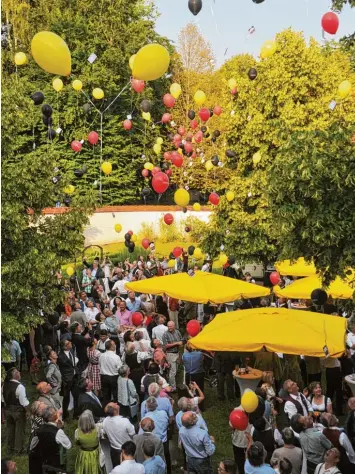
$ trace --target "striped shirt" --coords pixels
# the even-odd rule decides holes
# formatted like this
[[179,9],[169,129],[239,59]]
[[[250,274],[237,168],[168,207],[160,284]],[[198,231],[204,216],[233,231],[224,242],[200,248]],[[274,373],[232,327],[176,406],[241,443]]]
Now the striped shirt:
[[[170,344],[182,341],[182,337],[179,331],[175,329],[173,332],[168,331],[164,332],[163,337],[163,343],[165,347],[168,344]],[[166,349],[166,352],[171,353],[178,353],[179,351],[179,346],[177,346]]]

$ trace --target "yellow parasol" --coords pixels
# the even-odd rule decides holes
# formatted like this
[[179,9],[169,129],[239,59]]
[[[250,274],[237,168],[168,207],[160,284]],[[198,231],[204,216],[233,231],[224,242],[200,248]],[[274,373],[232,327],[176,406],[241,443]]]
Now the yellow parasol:
[[214,320],[210,323],[195,337],[188,341],[195,348],[211,351],[230,351],[253,352],[259,351],[265,348],[269,351],[297,355],[304,355],[318,357],[325,357],[325,347],[331,357],[340,357],[345,351],[346,319],[338,317],[305,311],[299,311],[280,308],[254,308],[254,309],[235,311],[217,315]]
[[270,289],[254,284],[212,273],[198,271],[192,276],[185,272],[166,276],[152,278],[126,284],[126,288],[141,293],[162,295],[166,294],[171,297],[182,300],[198,303],[207,303],[209,302],[218,304],[237,300],[243,298],[253,298],[270,295]]
[[[294,282],[282,289],[278,286],[275,286],[273,290],[276,295],[280,297],[284,297],[294,299],[311,299],[311,294],[313,290],[323,287],[321,278],[315,275],[305,278],[303,278]],[[331,282],[328,288],[324,288],[328,295],[336,299],[348,299],[353,297],[354,290],[347,281],[338,277],[333,281]]]
[[282,275],[299,276],[311,276],[316,275],[317,271],[313,263],[308,264],[303,257],[301,257],[294,262],[296,263],[291,263],[291,260],[286,260],[278,262],[275,265],[276,270]]

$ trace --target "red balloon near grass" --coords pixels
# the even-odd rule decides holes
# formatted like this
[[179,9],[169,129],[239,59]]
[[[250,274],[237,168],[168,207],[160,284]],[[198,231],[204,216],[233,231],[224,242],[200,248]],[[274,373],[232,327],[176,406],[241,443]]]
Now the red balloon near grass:
[[143,169],[141,173],[144,178],[145,176],[145,178],[149,176],[149,170],[145,169]]
[[71,147],[74,152],[80,152],[82,148],[82,145],[80,141],[75,140],[71,143]]
[[164,113],[162,117],[161,122],[165,124],[171,121],[172,119],[172,115],[168,113]]
[[153,169],[151,171],[153,176],[154,176],[158,173],[162,171],[161,170],[160,167],[153,167]]
[[281,280],[280,275],[278,272],[275,271],[270,274],[270,280],[272,284],[273,285],[277,285],[280,281]]
[[165,192],[168,189],[169,185],[169,178],[166,174],[166,173],[159,171],[153,176],[152,181],[152,186],[155,191],[160,194]]
[[173,215],[170,213],[168,213],[164,215],[164,221],[167,225],[171,225],[173,223],[174,219]]
[[163,102],[166,107],[170,108],[174,107],[175,103],[175,99],[172,95],[168,93],[163,96]]
[[176,155],[173,156],[171,162],[172,160],[173,165],[180,168],[182,166],[183,162],[183,157],[179,154],[176,151]]
[[175,258],[176,258],[180,257],[182,253],[182,249],[179,247],[175,247],[172,252]]
[[163,155],[165,160],[167,161],[171,161],[172,156],[171,152],[167,152],[169,151],[163,153],[165,154]]
[[138,93],[144,92],[143,91],[145,87],[145,82],[143,80],[133,79],[132,78],[131,85],[132,83],[132,88]]
[[220,198],[218,194],[214,192],[209,195],[209,202],[214,205],[218,205],[219,204]]
[[207,108],[203,108],[199,110],[199,115],[201,119],[201,120],[205,122],[209,120],[210,116],[210,110]]
[[195,119],[193,119],[192,121],[191,119],[190,126],[192,129],[196,129],[198,126],[198,121]]
[[187,324],[186,329],[188,334],[192,337],[194,337],[198,335],[200,331],[201,327],[199,321],[195,320],[190,320]]
[[222,108],[220,106],[216,105],[213,110],[214,114],[217,116],[221,115],[222,111]]
[[90,144],[95,145],[97,144],[99,140],[99,136],[97,132],[93,131],[91,131],[88,135],[88,140]]
[[143,321],[143,317],[142,313],[138,312],[134,312],[132,315],[132,322],[134,326],[139,326],[141,325]]
[[235,429],[239,431],[245,431],[248,426],[249,421],[247,415],[244,411],[236,409],[230,413],[229,419],[231,426]]
[[123,126],[125,130],[131,130],[132,128],[132,124],[131,120],[127,119],[125,121],[124,119]]
[[141,243],[142,243],[142,247],[145,249],[148,249],[150,244],[150,243],[149,239],[145,238],[144,238]]

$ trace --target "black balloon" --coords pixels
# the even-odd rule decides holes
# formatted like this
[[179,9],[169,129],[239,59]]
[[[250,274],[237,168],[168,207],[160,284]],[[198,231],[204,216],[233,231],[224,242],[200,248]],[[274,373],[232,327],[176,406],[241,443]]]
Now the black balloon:
[[53,122],[53,121],[52,117],[47,117],[44,115],[42,116],[42,120],[44,124],[44,125],[49,126],[51,126]]
[[145,186],[142,190],[142,194],[145,198],[146,197],[150,194],[151,191],[150,188],[146,187]]
[[128,248],[129,248],[130,241],[126,240],[125,239],[124,245]]
[[33,93],[31,97],[35,105],[39,105],[42,104],[45,98],[44,94],[42,92],[38,91],[34,93]]
[[257,76],[257,70],[254,68],[250,68],[248,72],[248,76],[250,80],[255,80]]
[[133,242],[129,242],[129,247],[127,248],[134,250],[135,246],[135,243]]
[[185,140],[187,142],[192,142],[192,138],[190,137],[186,137]]
[[217,137],[212,137],[211,141],[214,143],[214,141],[215,143],[217,139],[215,138]]
[[161,165],[162,169],[167,170],[170,168],[169,163],[167,162],[163,162],[162,167]]
[[320,306],[326,303],[328,296],[325,290],[321,289],[316,289],[312,291],[311,296],[312,301],[315,305]]
[[214,166],[218,166],[219,161],[219,157],[216,155],[214,155],[211,160],[211,161]]
[[228,258],[228,262],[231,266],[232,265],[234,264],[236,260],[234,256],[229,256]]
[[124,237],[125,237],[125,240],[130,241],[131,239],[131,234],[130,233],[126,233]]
[[78,178],[81,178],[82,177],[84,173],[83,170],[79,169],[75,169],[74,171],[74,175]]
[[185,207],[184,206],[182,210],[183,212],[184,213],[185,213],[189,210]]
[[185,227],[185,232],[190,232],[191,230],[192,229],[188,226]]
[[195,14],[195,16],[201,11],[202,7],[202,0],[189,0],[188,5],[189,9],[194,16]]
[[211,118],[214,114],[214,113],[213,109],[210,109],[210,116]]
[[91,105],[88,103],[87,103],[83,105],[83,109],[85,113],[89,113],[91,110]]
[[149,112],[151,107],[151,104],[149,100],[145,99],[141,102],[141,109],[145,112]]
[[188,253],[191,257],[192,256],[195,250],[195,247],[191,245],[191,246],[188,247]]
[[133,253],[134,252],[134,248],[128,247],[128,251],[129,253]]
[[230,158],[232,158],[236,156],[236,152],[233,151],[228,149],[227,151],[226,149],[226,156]]
[[263,417],[263,416],[265,412],[265,402],[263,398],[259,396],[258,397],[258,405],[255,411],[249,414],[249,421],[251,424],[256,420]]
[[204,134],[207,130],[207,127],[206,126],[202,126],[201,129],[201,130]]
[[251,0],[256,4],[260,4],[264,2],[264,0]]
[[52,107],[50,105],[46,104],[45,103],[42,107],[42,111],[43,115],[47,117],[51,117],[51,116],[53,112]]
[[76,275],[75,274],[71,276],[70,279],[69,279],[72,284],[75,284],[76,280]]
[[207,132],[203,134],[204,138],[209,138],[210,136],[210,134],[211,133]]
[[188,113],[188,117],[191,121],[192,120],[195,118],[195,112],[193,110],[189,110]]
[[66,197],[64,200],[64,203],[66,206],[70,206],[72,199],[70,197]]
[[47,137],[51,140],[53,140],[56,136],[57,135],[55,130],[51,128],[49,128],[47,133]]
[[219,130],[215,130],[213,133],[213,136],[217,138],[221,135],[220,131]]

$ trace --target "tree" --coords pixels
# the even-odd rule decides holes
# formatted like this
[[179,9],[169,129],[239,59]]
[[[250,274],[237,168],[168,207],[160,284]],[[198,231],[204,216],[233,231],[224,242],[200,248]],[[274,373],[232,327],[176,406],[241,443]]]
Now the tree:
[[351,8],[355,7],[355,0],[332,0],[332,8],[336,10],[341,11],[345,5],[350,5]]
[[[230,203],[224,198],[215,210],[211,224],[202,238],[203,249],[217,255],[221,245],[225,245],[225,251],[233,253],[242,261],[274,262],[283,248],[278,229],[271,212],[268,194],[269,170],[278,155],[280,149],[294,132],[301,131],[325,130],[339,120],[349,123],[354,123],[355,106],[352,100],[343,101],[332,113],[329,108],[330,102],[336,97],[339,83],[345,79],[352,80],[349,59],[347,55],[333,48],[323,48],[312,39],[307,47],[302,34],[287,30],[277,35],[277,51],[274,56],[258,63],[248,55],[238,56],[230,60],[222,67],[221,72],[226,80],[233,77],[238,81],[238,97],[231,103],[229,92],[226,87],[223,104],[224,110],[222,127],[228,139],[227,147],[235,151],[237,159],[228,159],[228,166],[233,169],[232,177],[225,187],[235,193],[235,199]],[[256,80],[250,81],[247,74],[250,67],[257,67],[258,76]],[[258,151],[261,155],[261,159],[257,156],[256,161],[252,158]]]

